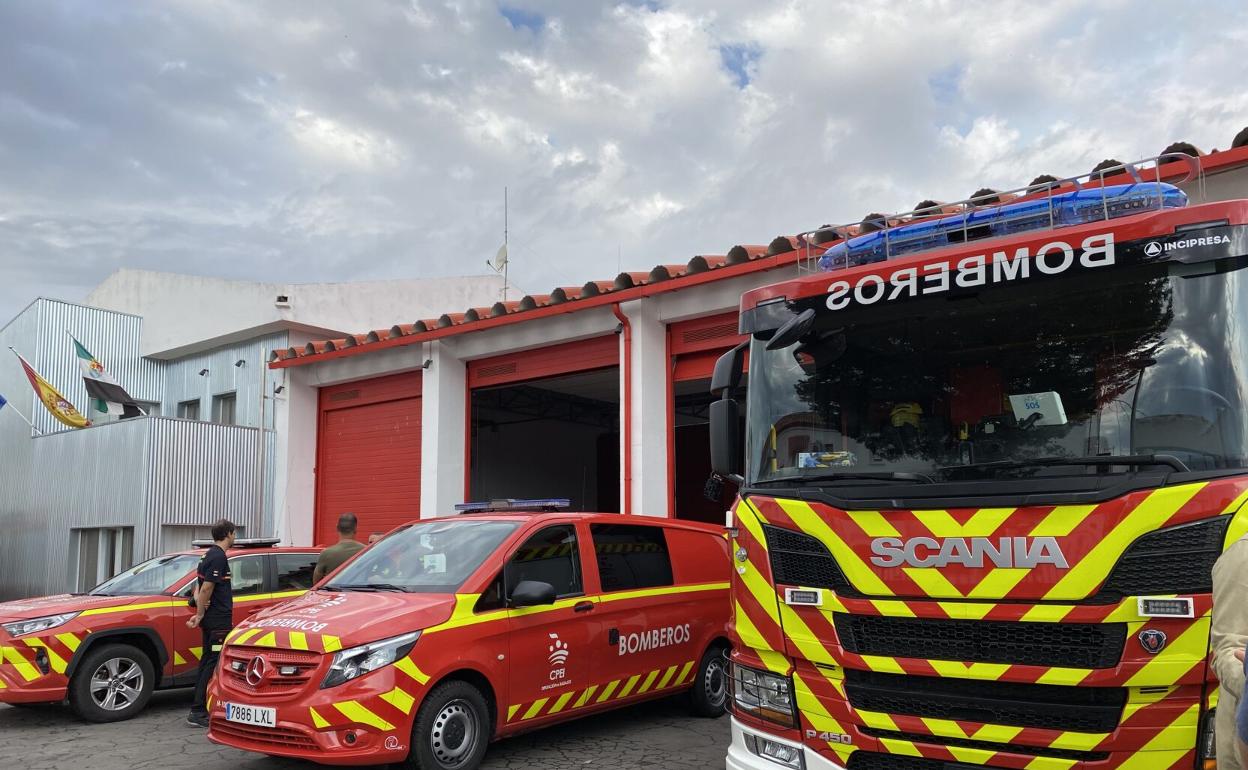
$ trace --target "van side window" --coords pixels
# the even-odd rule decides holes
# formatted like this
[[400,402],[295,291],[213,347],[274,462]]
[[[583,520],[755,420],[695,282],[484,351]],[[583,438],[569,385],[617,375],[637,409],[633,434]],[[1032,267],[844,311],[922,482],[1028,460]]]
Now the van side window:
[[608,524],[592,524],[590,528],[603,590],[605,592],[673,585],[673,576],[671,562],[663,528],[640,525]]
[[557,525],[543,529],[531,537],[519,547],[505,568],[507,593],[508,597],[519,583],[526,580],[545,582],[553,586],[558,597],[582,594],[583,590],[575,527],[571,525]]

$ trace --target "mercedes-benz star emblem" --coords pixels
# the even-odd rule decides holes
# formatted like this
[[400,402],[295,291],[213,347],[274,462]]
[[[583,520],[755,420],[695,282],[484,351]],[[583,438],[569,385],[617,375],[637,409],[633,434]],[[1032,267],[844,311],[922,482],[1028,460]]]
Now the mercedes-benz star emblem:
[[1162,248],[1160,244],[1156,242],[1149,242],[1144,248],[1144,252],[1146,256],[1153,257],[1159,256],[1162,252]]
[[249,663],[246,670],[246,681],[254,687],[259,685],[262,681],[265,673],[266,665],[264,659],[259,656],[255,656]]

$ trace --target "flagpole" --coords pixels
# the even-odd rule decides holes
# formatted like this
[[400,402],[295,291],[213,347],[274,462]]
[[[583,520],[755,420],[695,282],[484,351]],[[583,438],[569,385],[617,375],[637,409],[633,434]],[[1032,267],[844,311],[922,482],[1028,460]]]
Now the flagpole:
[[504,283],[503,292],[503,300],[505,304],[508,300],[508,291],[509,287],[508,278],[508,273],[510,257],[508,246],[508,189],[505,185],[504,192],[504,252],[506,255],[503,268]]
[[[31,420],[26,417],[19,409],[6,399],[6,403],[25,423],[34,431],[41,436],[44,432],[36,427]],[[26,360],[19,354],[13,346],[7,346],[24,364]]]

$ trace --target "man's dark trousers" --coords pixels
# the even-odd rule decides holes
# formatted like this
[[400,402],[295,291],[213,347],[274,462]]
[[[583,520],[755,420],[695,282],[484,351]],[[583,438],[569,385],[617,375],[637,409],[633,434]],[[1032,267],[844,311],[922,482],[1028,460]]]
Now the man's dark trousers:
[[207,688],[217,666],[224,640],[231,629],[227,626],[212,628],[201,625],[202,639],[203,646],[199,666],[193,701],[191,707],[191,714],[197,716],[207,716],[208,711],[206,706]]

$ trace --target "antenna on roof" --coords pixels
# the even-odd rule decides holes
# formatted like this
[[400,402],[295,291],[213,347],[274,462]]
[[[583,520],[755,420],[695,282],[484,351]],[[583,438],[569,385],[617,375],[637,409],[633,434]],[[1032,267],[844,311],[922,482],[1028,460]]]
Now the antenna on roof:
[[508,273],[509,262],[508,243],[508,189],[505,185],[504,190],[504,243],[497,252],[493,260],[487,260],[487,264],[497,273],[501,272],[504,278],[502,297],[503,302],[507,302],[509,290]]

